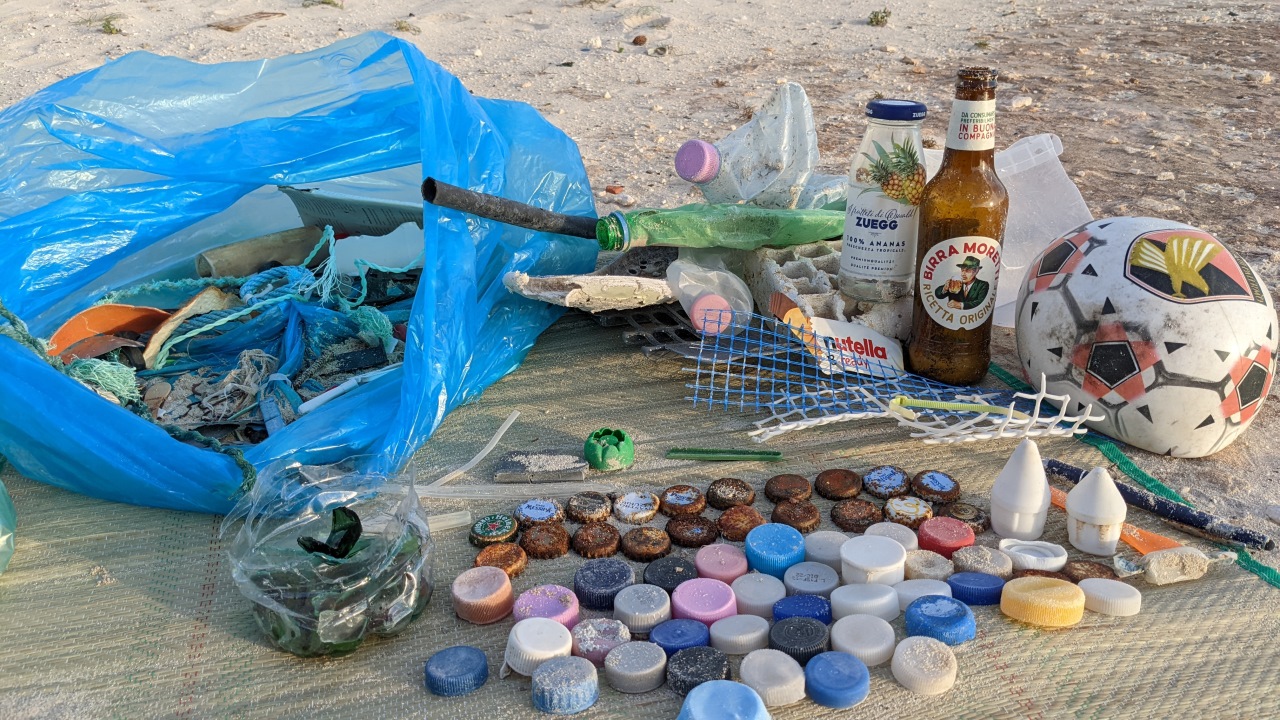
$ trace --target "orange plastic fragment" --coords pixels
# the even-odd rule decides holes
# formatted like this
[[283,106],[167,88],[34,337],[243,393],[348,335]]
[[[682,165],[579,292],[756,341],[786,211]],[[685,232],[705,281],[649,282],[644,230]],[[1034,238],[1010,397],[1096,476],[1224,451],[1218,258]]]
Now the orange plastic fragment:
[[144,333],[152,331],[171,316],[168,312],[156,308],[117,304],[104,304],[91,307],[71,317],[50,337],[48,351],[50,355],[58,355],[79,341],[98,335],[115,335],[122,332]]

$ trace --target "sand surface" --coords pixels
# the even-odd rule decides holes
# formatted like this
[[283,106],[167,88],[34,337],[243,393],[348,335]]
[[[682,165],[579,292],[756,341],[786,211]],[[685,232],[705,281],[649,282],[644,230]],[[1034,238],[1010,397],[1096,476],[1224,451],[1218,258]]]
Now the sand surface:
[[[1150,215],[1188,222],[1217,234],[1254,265],[1272,288],[1280,274],[1280,239],[1277,138],[1280,7],[1264,0],[1147,0],[1124,4],[938,0],[887,3],[892,12],[888,27],[869,27],[867,14],[885,3],[814,0],[805,3],[709,0],[436,0],[187,0],[183,2],[6,0],[0,3],[0,32],[8,50],[0,78],[0,107],[6,107],[47,85],[138,49],[206,63],[247,60],[310,50],[365,31],[385,31],[415,43],[478,94],[530,102],[578,142],[603,213],[613,209],[605,185],[623,185],[623,194],[646,206],[674,206],[702,198],[671,169],[674,150],[689,136],[716,140],[750,116],[779,82],[804,83],[815,109],[825,172],[844,173],[863,131],[862,106],[875,93],[924,99],[933,110],[924,136],[942,141],[954,70],[962,64],[992,64],[1002,69],[997,147],[1039,132],[1056,132],[1064,141],[1063,162],[1095,215]],[[1273,448],[1280,410],[1273,401],[1238,443],[1208,460],[1175,460],[1133,451],[1142,466],[1204,508],[1265,532],[1280,532],[1267,518],[1267,506],[1280,504],[1280,473]],[[209,27],[253,13],[275,14],[232,32]],[[1258,554],[1274,567],[1280,552]]]

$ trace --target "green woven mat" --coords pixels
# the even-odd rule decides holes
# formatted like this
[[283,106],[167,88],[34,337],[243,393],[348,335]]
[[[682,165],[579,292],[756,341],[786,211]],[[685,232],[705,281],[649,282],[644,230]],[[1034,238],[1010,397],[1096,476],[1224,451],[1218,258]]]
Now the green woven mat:
[[[483,628],[460,621],[450,611],[447,586],[472,563],[475,551],[460,530],[436,536],[436,593],[423,617],[398,638],[373,640],[345,658],[301,660],[267,647],[233,581],[216,518],[105,503],[30,482],[9,471],[4,476],[19,512],[18,552],[0,582],[0,629],[5,659],[0,678],[0,718],[447,718],[451,720],[534,717],[527,678],[496,678],[510,619]],[[1006,620],[995,608],[976,608],[980,637],[956,649],[960,672],[956,688],[939,697],[915,696],[896,684],[886,666],[873,668],[870,698],[854,712],[826,710],[807,701],[773,711],[776,718],[947,718],[1280,717],[1275,677],[1280,610],[1274,590],[1230,565],[1216,566],[1203,580],[1164,587],[1136,584],[1144,593],[1143,612],[1129,619],[1089,614],[1072,630],[1042,631]],[[691,408],[680,361],[643,357],[588,319],[571,315],[544,335],[524,366],[474,403],[453,413],[414,462],[423,479],[432,479],[470,459],[513,408],[523,413],[495,454],[456,484],[483,483],[506,449],[578,450],[589,432],[601,426],[624,427],[638,439],[637,466],[602,479],[615,487],[660,489],[680,481],[704,485],[725,474],[761,485],[771,474],[893,463],[911,470],[941,468],[961,478],[966,499],[984,504],[991,482],[1016,443],[1003,441],[947,446],[923,445],[886,421],[837,424],[790,434],[767,444],[786,453],[785,462],[709,464],[661,459],[672,446],[753,447],[744,433],[753,417]],[[473,644],[488,653],[493,675],[484,689],[462,699],[433,698],[422,687],[422,664],[433,652],[454,644]],[[604,686],[597,706],[579,717],[673,718],[682,700],[667,688],[629,697]],[[569,584],[580,560],[572,556],[535,562],[514,582],[517,592],[545,582]],[[1065,438],[1042,441],[1042,453],[1082,467],[1107,462],[1097,449]],[[510,511],[508,501],[427,502],[430,513]],[[1145,512],[1133,511],[1129,522],[1204,547],[1197,539],[1178,534]],[[1066,544],[1064,516],[1053,510],[1045,539]],[[756,506],[767,515],[772,506],[761,497]],[[818,499],[825,516],[832,503]]]

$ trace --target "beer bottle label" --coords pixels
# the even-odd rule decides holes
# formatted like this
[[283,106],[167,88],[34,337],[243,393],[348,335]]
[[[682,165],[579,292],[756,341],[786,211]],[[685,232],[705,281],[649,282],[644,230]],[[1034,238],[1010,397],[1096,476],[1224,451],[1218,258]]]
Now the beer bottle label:
[[994,99],[973,101],[956,99],[954,102],[949,125],[946,147],[958,150],[969,151],[989,150],[994,148],[996,103]]
[[982,326],[990,318],[995,302],[1001,250],[1000,243],[990,238],[981,236],[964,236],[945,241],[932,247],[928,256],[922,260],[917,281],[917,292],[928,315],[935,323],[952,330],[971,330]]

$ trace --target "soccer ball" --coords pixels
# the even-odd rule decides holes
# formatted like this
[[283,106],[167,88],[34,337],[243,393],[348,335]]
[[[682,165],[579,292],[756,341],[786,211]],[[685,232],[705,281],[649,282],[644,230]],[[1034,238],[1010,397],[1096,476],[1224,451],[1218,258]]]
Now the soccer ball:
[[1049,393],[1069,396],[1067,412],[1078,413],[1088,404],[1105,419],[1088,423],[1096,430],[1151,452],[1183,457],[1204,457],[1225,448],[1248,427],[1269,392],[1275,367],[1278,317],[1270,294],[1251,267],[1210,234],[1188,225],[1160,219],[1124,217],[1091,221],[1053,241],[1031,264],[1018,295],[1016,329],[1018,352],[1028,379],[1037,387],[1042,373]]

